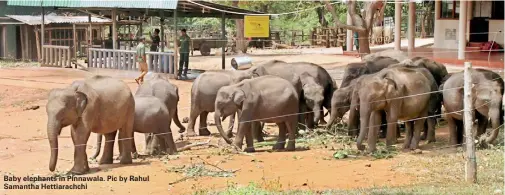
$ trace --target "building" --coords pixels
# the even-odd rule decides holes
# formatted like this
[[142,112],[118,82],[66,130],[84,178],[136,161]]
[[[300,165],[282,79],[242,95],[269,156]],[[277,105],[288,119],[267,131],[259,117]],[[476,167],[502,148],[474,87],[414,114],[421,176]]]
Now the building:
[[[21,35],[22,27],[23,23],[8,17],[5,15],[27,15],[40,14],[41,9],[37,7],[21,6],[7,6],[7,1],[0,1],[0,59],[21,59],[22,57],[21,39]],[[48,11],[53,9],[47,8]]]

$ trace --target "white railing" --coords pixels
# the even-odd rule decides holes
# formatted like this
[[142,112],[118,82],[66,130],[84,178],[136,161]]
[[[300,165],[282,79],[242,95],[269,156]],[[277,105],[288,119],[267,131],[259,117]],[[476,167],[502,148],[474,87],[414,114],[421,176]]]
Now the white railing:
[[44,45],[43,44],[42,48],[44,56],[43,55],[42,62],[41,66],[58,67],[71,67],[71,50],[69,46]]
[[[136,51],[126,50],[100,49],[96,48],[90,48],[88,58],[88,67],[91,68],[117,69],[120,70],[139,70],[138,63],[137,65]],[[174,54],[171,52],[146,52],[147,57],[148,69],[149,71],[159,73],[176,74],[176,71],[174,61]]]

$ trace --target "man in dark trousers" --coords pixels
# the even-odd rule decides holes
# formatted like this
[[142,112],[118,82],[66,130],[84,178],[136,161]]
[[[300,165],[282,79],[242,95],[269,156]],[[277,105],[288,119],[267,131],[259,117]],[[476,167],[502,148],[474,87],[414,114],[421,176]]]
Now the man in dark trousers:
[[151,40],[152,40],[150,48],[151,53],[152,52],[156,52],[158,49],[160,45],[160,38],[159,34],[160,30],[159,29],[155,29],[154,34],[155,35],[151,35]]
[[[160,45],[160,38],[159,34],[160,30],[155,28],[154,35],[150,35],[152,34],[149,32],[151,39],[150,51],[153,52],[157,52]],[[151,57],[150,62],[151,60],[151,64],[155,64],[154,60],[155,59]]]
[[189,60],[190,44],[191,39],[190,38],[186,33],[186,29],[182,29],[181,31],[181,35],[179,38],[179,48],[180,46],[179,52],[180,56],[179,67],[178,75],[179,79],[181,76],[181,72],[183,77],[186,77],[187,73]]

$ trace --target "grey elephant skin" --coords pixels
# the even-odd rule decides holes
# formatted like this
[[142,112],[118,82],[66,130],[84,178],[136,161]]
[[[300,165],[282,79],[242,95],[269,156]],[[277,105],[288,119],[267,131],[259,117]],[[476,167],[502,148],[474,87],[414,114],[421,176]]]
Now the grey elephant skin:
[[309,109],[306,111],[312,111],[313,115],[313,123],[316,124],[320,123],[325,124],[323,112],[322,108],[325,107],[329,112],[331,109],[331,100],[333,91],[339,88],[326,70],[318,65],[306,62],[299,62],[289,63],[277,60],[272,60],[253,68],[252,73],[256,76],[272,75],[280,77],[292,82],[294,74],[300,77],[302,84],[302,89],[299,97],[302,102]]
[[[194,130],[196,119],[200,117],[199,135],[202,136],[210,135],[210,132],[207,128],[207,115],[215,110],[214,105],[218,90],[222,87],[237,83],[243,80],[252,78],[251,74],[249,70],[238,71],[219,70],[215,71],[208,71],[200,75],[193,83],[191,91],[191,107],[188,127],[186,135],[189,136],[196,136],[195,130]],[[230,118],[230,124],[228,134],[231,138],[231,131],[233,127],[235,118],[235,113]]]
[[[146,134],[146,155],[153,155],[155,150],[157,150],[165,152],[169,154],[175,154],[177,151],[172,132],[170,127],[171,123],[170,116],[172,115],[163,102],[159,98],[152,96],[134,96],[135,102],[135,114],[133,128],[133,132],[143,133]],[[136,157],[137,153],[135,142],[132,136],[132,152]],[[97,139],[97,149],[94,158],[100,154],[100,143],[102,142]],[[150,139],[149,134],[154,134],[155,139]],[[100,139],[102,134],[98,134]]]
[[[336,112],[336,115],[330,117],[330,124],[335,122],[335,118],[341,118],[346,111],[349,105],[349,98],[347,98],[354,86],[351,82],[365,74],[372,74],[388,67],[401,65],[405,63],[398,63],[398,59],[407,59],[405,58],[401,58],[397,56],[397,60],[386,56],[380,56],[374,55],[373,58],[367,59],[374,61],[369,61],[354,63],[350,63],[346,68],[341,86],[341,89],[334,92],[332,100],[332,107],[337,103],[340,110]],[[410,60],[406,60],[411,68],[424,68],[430,72],[437,85],[440,85],[448,73],[445,66],[432,60],[421,57],[415,57]],[[427,138],[429,142],[435,142],[434,129],[430,131],[433,127],[432,122],[436,120],[436,118],[430,118],[425,128],[424,133],[421,137],[423,140]],[[357,121],[359,117],[354,115],[350,114],[349,120],[349,129],[350,127],[349,135],[355,135],[356,131],[351,131],[357,129]],[[430,111],[430,115],[440,115],[440,106],[435,106],[436,102],[441,100],[438,94],[434,94],[433,107]],[[383,137],[385,137],[385,121],[383,121],[383,125],[381,127]],[[391,54],[395,54],[395,52],[388,52]],[[402,55],[402,53],[398,53],[395,55]],[[385,113],[382,114],[384,120]],[[423,73],[427,73],[424,70]]]
[[[428,114],[432,87],[430,83],[436,82],[425,76],[422,71],[428,70],[403,67],[396,67],[385,69],[366,79],[362,79],[360,87],[354,90],[352,99],[351,110],[355,110],[359,103],[360,126],[360,130],[357,142],[358,149],[363,150],[362,142],[368,133],[368,152],[375,152],[378,130],[381,123],[382,111],[386,111],[387,115],[387,138],[386,145],[391,145],[396,143],[396,133],[398,120],[408,121],[406,123],[407,133],[404,144],[404,148],[417,149],[420,139],[420,132],[424,128],[425,118]],[[413,119],[418,119],[414,121],[409,121]],[[403,97],[410,96],[407,98]]]
[[[86,144],[89,138],[91,132],[102,134],[106,134],[108,137],[104,150],[104,154],[99,162],[101,164],[111,164],[113,161],[113,152],[114,138],[118,129],[121,149],[121,153],[126,154],[131,154],[131,138],[133,131],[134,109],[135,105],[133,96],[128,86],[122,81],[106,76],[101,76],[97,75],[83,81],[75,82],[69,87],[64,89],[54,89],[50,91],[46,108],[48,118],[47,127],[48,137],[51,149],[51,156],[49,166],[50,172],[55,170],[58,157],[58,136],[64,127],[71,125],[71,134],[73,142],[75,146],[74,153],[74,165],[70,172],[74,174],[83,174],[89,172],[89,167],[86,152]],[[131,164],[132,160],[131,155],[121,155],[120,164]]]
[[253,121],[258,121],[268,123],[276,123],[279,127],[279,135],[277,143],[273,146],[273,150],[284,149],[286,138],[286,134],[289,134],[289,141],[286,149],[291,151],[295,149],[295,134],[297,123],[297,116],[299,100],[298,93],[291,82],[276,76],[263,76],[245,80],[237,84],[223,87],[219,90],[215,102],[215,117],[216,125],[220,133],[227,143],[231,144],[232,140],[228,137],[222,128],[220,118],[228,116],[239,111],[239,128],[233,144],[239,148],[242,147],[244,136],[246,136],[246,152],[254,152],[251,127],[247,123]]
[[[177,105],[178,107],[179,98],[178,87],[170,82],[160,74],[154,74],[151,79],[147,80],[141,85],[140,85],[135,93],[135,96],[152,96],[158,98],[165,106],[169,110],[167,120],[174,121],[179,128],[179,132],[184,132],[185,128],[181,123],[178,116],[178,112]],[[97,135],[97,147],[95,152],[91,158],[95,158],[99,155],[102,139],[102,135]],[[152,136],[146,134],[146,149],[151,144],[151,140]],[[133,148],[134,152],[134,155],[136,155],[136,148]]]
[[[473,98],[472,102],[474,111],[474,117],[477,121],[478,126],[476,135],[480,137],[479,141],[485,144],[491,143],[495,140],[499,133],[498,127],[503,123],[503,117],[502,100],[504,89],[504,81],[498,74],[489,70],[481,69],[474,69],[472,72],[472,80],[474,85],[472,88]],[[458,111],[464,110],[463,94],[464,96],[464,72],[452,74],[440,87],[443,92],[443,104],[447,114],[445,116],[449,126],[450,134],[449,143],[453,146],[463,143],[463,113]],[[489,121],[491,122],[492,131],[486,133],[486,131]],[[480,136],[485,133],[486,136]]]

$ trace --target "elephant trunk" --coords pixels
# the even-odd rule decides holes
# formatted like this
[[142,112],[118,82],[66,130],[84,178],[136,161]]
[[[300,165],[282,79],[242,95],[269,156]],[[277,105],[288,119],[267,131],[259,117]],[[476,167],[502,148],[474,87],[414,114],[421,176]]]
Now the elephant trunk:
[[328,128],[330,128],[336,121],[337,123],[337,108],[336,106],[332,106],[330,114],[330,118],[326,126]]
[[216,111],[214,115],[214,120],[218,129],[220,134],[227,143],[230,144],[232,143],[232,141],[228,136],[226,132],[224,130],[221,123],[221,113],[218,111]]
[[315,106],[313,110],[314,116],[313,120],[315,125],[317,125],[321,117],[321,106]]
[[[371,113],[371,111],[368,104],[364,105],[361,105],[360,108],[360,130],[359,135],[357,139],[357,148],[360,150],[364,150],[364,148],[362,144],[362,142],[365,138],[367,135],[370,128],[369,127],[369,121]],[[374,136],[376,135],[372,135],[370,136]]]
[[56,120],[49,120],[47,127],[47,134],[50,146],[51,152],[49,167],[50,172],[54,171],[57,163],[58,155],[58,135],[60,134],[61,130],[61,125],[57,122],[53,122]]
[[101,149],[102,137],[103,137],[102,134],[96,134],[97,136],[97,141],[95,153],[91,156],[91,159],[95,159],[97,158],[99,154]]
[[498,130],[501,120],[501,110],[502,112],[501,105],[501,101],[492,101],[490,107],[488,115],[490,116],[492,128],[493,128],[490,136],[486,137],[485,143],[490,143],[494,141],[497,137],[499,133],[499,128]]

